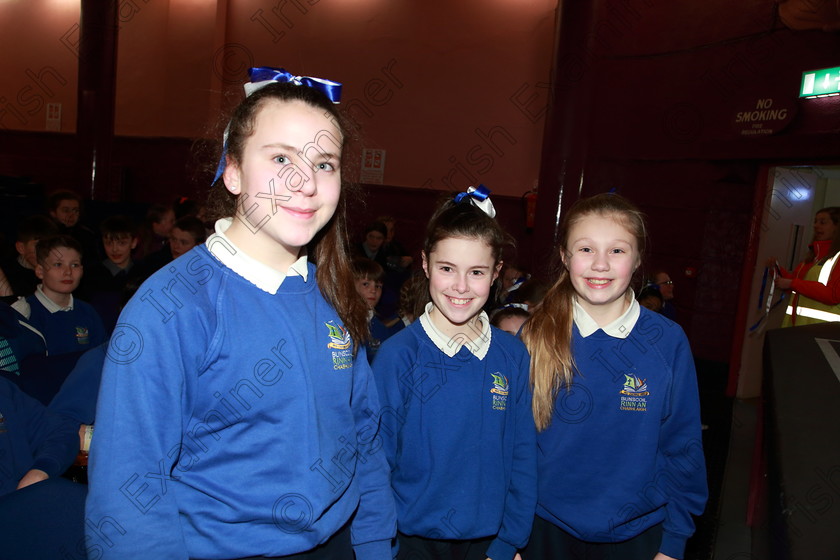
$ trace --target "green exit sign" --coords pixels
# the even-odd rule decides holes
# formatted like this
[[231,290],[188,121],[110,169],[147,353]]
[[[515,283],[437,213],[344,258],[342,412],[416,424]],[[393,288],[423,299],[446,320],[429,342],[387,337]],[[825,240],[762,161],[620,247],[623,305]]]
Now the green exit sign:
[[818,97],[840,95],[840,66],[833,68],[804,72],[802,78],[801,90],[799,97]]

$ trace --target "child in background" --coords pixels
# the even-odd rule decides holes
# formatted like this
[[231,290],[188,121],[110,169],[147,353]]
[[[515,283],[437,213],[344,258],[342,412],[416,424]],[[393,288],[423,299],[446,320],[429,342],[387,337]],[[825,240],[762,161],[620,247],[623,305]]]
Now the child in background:
[[334,94],[336,83],[292,76],[279,69],[252,69],[246,97],[235,110],[226,130],[222,156],[208,209],[219,218],[214,235],[147,279],[125,308],[110,345],[102,377],[90,456],[90,489],[87,505],[88,547],[97,546],[104,559],[175,558],[231,559],[277,557],[293,559],[354,560],[388,559],[396,522],[385,457],[378,451],[377,422],[371,415],[380,410],[364,348],[368,337],[367,307],[355,291],[346,238],[346,203],[349,186],[342,182],[342,161],[355,158],[345,150],[349,127],[324,90]]
[[102,318],[107,333],[111,332],[117,321],[121,307],[122,294],[130,277],[137,273],[132,256],[132,252],[138,244],[138,229],[128,217],[116,215],[105,219],[100,226],[102,241],[106,258],[99,262],[87,267],[78,294],[94,307]]
[[511,560],[529,538],[536,498],[536,458],[535,435],[528,386],[528,354],[520,340],[491,326],[483,308],[502,263],[502,251],[510,239],[496,222],[489,198],[480,199],[481,208],[472,203],[484,193],[471,193],[446,202],[431,219],[422,257],[432,299],[419,319],[381,345],[373,366],[383,408],[381,434],[391,468],[392,486],[397,505],[399,559],[422,558]]
[[539,500],[531,539],[524,559],[620,558],[624,560],[661,560],[683,557],[686,542],[695,530],[692,515],[703,513],[707,492],[696,377],[689,344],[679,325],[638,305],[629,286],[645,249],[645,226],[640,212],[620,195],[604,194],[581,200],[568,211],[561,229],[560,246],[562,266],[558,279],[525,325],[522,336],[530,351],[534,417],[538,431]]
[[158,251],[148,256],[138,268],[137,275],[145,280],[155,272],[206,240],[206,231],[202,222],[194,216],[187,216],[176,221],[170,231],[167,245]]
[[82,198],[77,193],[67,190],[59,190],[51,193],[47,199],[47,210],[49,215],[55,222],[58,227],[57,233],[70,236],[76,239],[82,247],[82,254],[86,260],[85,265],[98,260],[100,247],[95,233],[80,221],[82,210]]
[[17,254],[15,258],[4,262],[2,266],[3,271],[10,285],[12,296],[23,297],[33,294],[40,281],[35,273],[35,267],[37,266],[36,247],[40,239],[58,234],[58,228],[54,221],[43,215],[34,215],[23,220],[18,229],[15,247]]
[[37,264],[34,272],[41,281],[34,294],[16,301],[12,307],[27,319],[28,323],[43,334],[48,355],[53,356],[67,353],[84,351],[105,341],[105,332],[101,318],[90,304],[72,297],[83,275],[81,244],[74,238],[66,235],[58,235],[38,241],[36,252]]
[[490,324],[510,334],[517,335],[521,327],[530,316],[529,312],[525,308],[517,306],[516,304],[512,304],[496,311],[493,316]]
[[369,309],[369,322],[371,337],[366,347],[368,360],[371,364],[381,344],[391,336],[402,330],[404,326],[399,317],[386,322],[379,317],[375,310],[382,294],[382,284],[385,273],[381,265],[369,259],[357,258],[353,262],[353,268],[356,290],[364,300]]
[[153,204],[147,211],[141,234],[141,239],[134,256],[136,260],[141,260],[167,246],[170,232],[176,220],[174,208],[161,204]]

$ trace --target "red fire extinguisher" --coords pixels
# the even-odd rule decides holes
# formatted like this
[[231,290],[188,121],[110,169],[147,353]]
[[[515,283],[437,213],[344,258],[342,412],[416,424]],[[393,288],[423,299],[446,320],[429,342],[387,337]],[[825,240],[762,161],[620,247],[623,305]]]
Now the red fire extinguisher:
[[522,198],[525,215],[525,221],[526,229],[529,231],[534,228],[535,221],[537,194],[537,185],[535,184],[533,188],[524,194]]

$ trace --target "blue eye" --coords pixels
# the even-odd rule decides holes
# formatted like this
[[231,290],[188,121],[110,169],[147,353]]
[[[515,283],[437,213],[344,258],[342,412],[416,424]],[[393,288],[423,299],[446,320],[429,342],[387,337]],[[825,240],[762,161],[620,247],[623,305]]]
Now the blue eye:
[[317,165],[317,170],[322,171],[334,171],[336,168],[334,164],[329,162],[325,162]]
[[281,156],[276,156],[272,159],[277,163],[283,165],[288,165],[286,164],[290,163],[289,159],[287,156],[279,155]]

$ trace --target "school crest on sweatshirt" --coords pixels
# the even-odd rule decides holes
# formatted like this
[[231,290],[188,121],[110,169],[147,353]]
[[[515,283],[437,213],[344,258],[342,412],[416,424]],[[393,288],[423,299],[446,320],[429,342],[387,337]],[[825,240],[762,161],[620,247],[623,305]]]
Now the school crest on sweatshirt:
[[493,380],[492,387],[490,390],[492,397],[492,410],[506,410],[506,403],[509,391],[509,383],[507,378],[499,372],[491,374]]
[[647,398],[650,394],[646,381],[635,375],[630,375],[624,374],[625,378],[624,385],[620,392],[620,410],[645,412],[647,409]]
[[78,326],[75,329],[75,336],[78,344],[85,345],[89,344],[89,331],[86,327]]
[[329,341],[326,347],[332,351],[332,358],[334,370],[346,369],[352,367],[352,340],[348,331],[341,325],[336,324],[334,320],[324,323],[328,330]]

